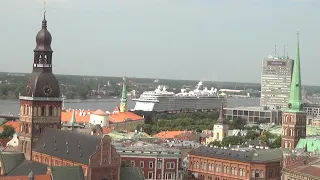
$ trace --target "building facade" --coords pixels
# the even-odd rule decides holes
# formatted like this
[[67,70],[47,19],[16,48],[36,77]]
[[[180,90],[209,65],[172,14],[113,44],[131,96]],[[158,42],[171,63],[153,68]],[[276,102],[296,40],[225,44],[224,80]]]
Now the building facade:
[[148,144],[141,142],[125,147],[119,146],[115,146],[118,154],[120,154],[122,165],[129,165],[129,166],[141,168],[143,173],[146,180],[162,179],[181,180],[182,178],[182,166],[181,168],[182,160],[182,153],[180,150],[173,148],[168,148],[158,145],[152,144]]
[[305,138],[306,136],[307,113],[304,111],[303,106],[304,104],[302,98],[301,76],[300,67],[299,41],[299,37],[298,36],[296,54],[293,71],[292,75],[292,79],[290,91],[290,95],[287,109],[285,109],[282,115],[282,138],[281,147],[291,150],[295,149],[296,145],[297,145],[300,138]]
[[278,149],[258,150],[236,150],[216,148],[206,147],[199,147],[189,153],[189,158],[188,179],[191,180],[199,179],[204,180],[243,180],[252,179],[281,180],[281,171],[282,151]]
[[246,119],[248,124],[253,124],[262,121],[273,123],[280,123],[282,119],[282,111],[279,109],[275,109],[268,107],[247,107],[239,106],[241,107],[228,108],[224,108],[226,113],[225,112],[226,119],[231,120],[237,119],[238,118],[242,118]]
[[290,89],[291,81],[293,66],[293,60],[288,58],[281,58],[269,56],[269,58],[265,58],[262,63],[261,86],[261,93],[260,106],[270,106],[282,108],[286,108],[287,106],[290,93]]

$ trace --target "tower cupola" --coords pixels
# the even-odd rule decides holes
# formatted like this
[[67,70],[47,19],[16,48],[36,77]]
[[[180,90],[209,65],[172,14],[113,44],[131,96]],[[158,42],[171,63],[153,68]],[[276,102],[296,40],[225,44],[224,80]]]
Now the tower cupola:
[[35,51],[47,51],[52,52],[51,46],[52,38],[51,34],[50,33],[47,29],[47,22],[45,14],[45,11],[44,14],[44,18],[42,22],[42,29],[37,33],[36,40],[37,45],[36,46]]

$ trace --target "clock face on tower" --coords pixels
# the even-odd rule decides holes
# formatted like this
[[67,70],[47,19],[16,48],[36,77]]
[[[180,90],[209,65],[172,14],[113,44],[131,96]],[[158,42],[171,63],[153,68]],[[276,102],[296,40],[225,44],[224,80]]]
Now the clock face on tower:
[[50,86],[46,85],[43,87],[43,93],[47,96],[49,96],[52,92],[52,90]]

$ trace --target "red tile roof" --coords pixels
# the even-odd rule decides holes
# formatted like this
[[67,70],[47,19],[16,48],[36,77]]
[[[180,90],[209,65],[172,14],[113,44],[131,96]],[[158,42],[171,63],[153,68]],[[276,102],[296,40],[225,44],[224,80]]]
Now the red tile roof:
[[15,132],[19,132],[20,130],[20,121],[8,121],[0,127],[0,131],[3,131],[3,125],[12,126],[14,128]]
[[144,120],[144,118],[131,112],[114,112],[109,115],[109,121],[112,123],[118,123],[125,122],[127,120],[137,121],[140,120]]
[[162,139],[172,139],[179,135],[183,134],[185,131],[164,131],[160,132],[154,135],[154,137],[156,137]]
[[[0,180],[28,180],[28,176],[6,176],[4,177],[0,177]],[[48,174],[44,175],[35,175],[35,180],[51,180],[51,176]]]
[[91,114],[97,115],[101,115],[106,116],[107,114],[107,113],[100,109],[97,110]]
[[300,161],[291,165],[287,166],[284,171],[296,174],[298,173],[299,174],[301,173],[306,175],[310,175],[316,177],[320,177],[320,158],[311,158],[306,164],[304,161]]
[[[79,123],[89,123],[90,119],[90,114],[91,114],[95,111],[87,110],[75,110],[75,114],[76,122]],[[70,121],[72,117],[73,111],[72,109],[67,109],[67,111],[65,112],[61,112],[61,122],[68,122]]]

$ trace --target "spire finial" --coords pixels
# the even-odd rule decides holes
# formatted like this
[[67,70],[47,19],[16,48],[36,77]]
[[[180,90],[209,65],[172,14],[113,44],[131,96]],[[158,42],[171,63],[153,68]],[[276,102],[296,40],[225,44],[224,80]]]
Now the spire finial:
[[44,1],[44,18],[42,22],[42,28],[46,29],[47,27],[46,14],[46,1]]
[[44,1],[44,18],[45,20],[46,8],[46,1]]

